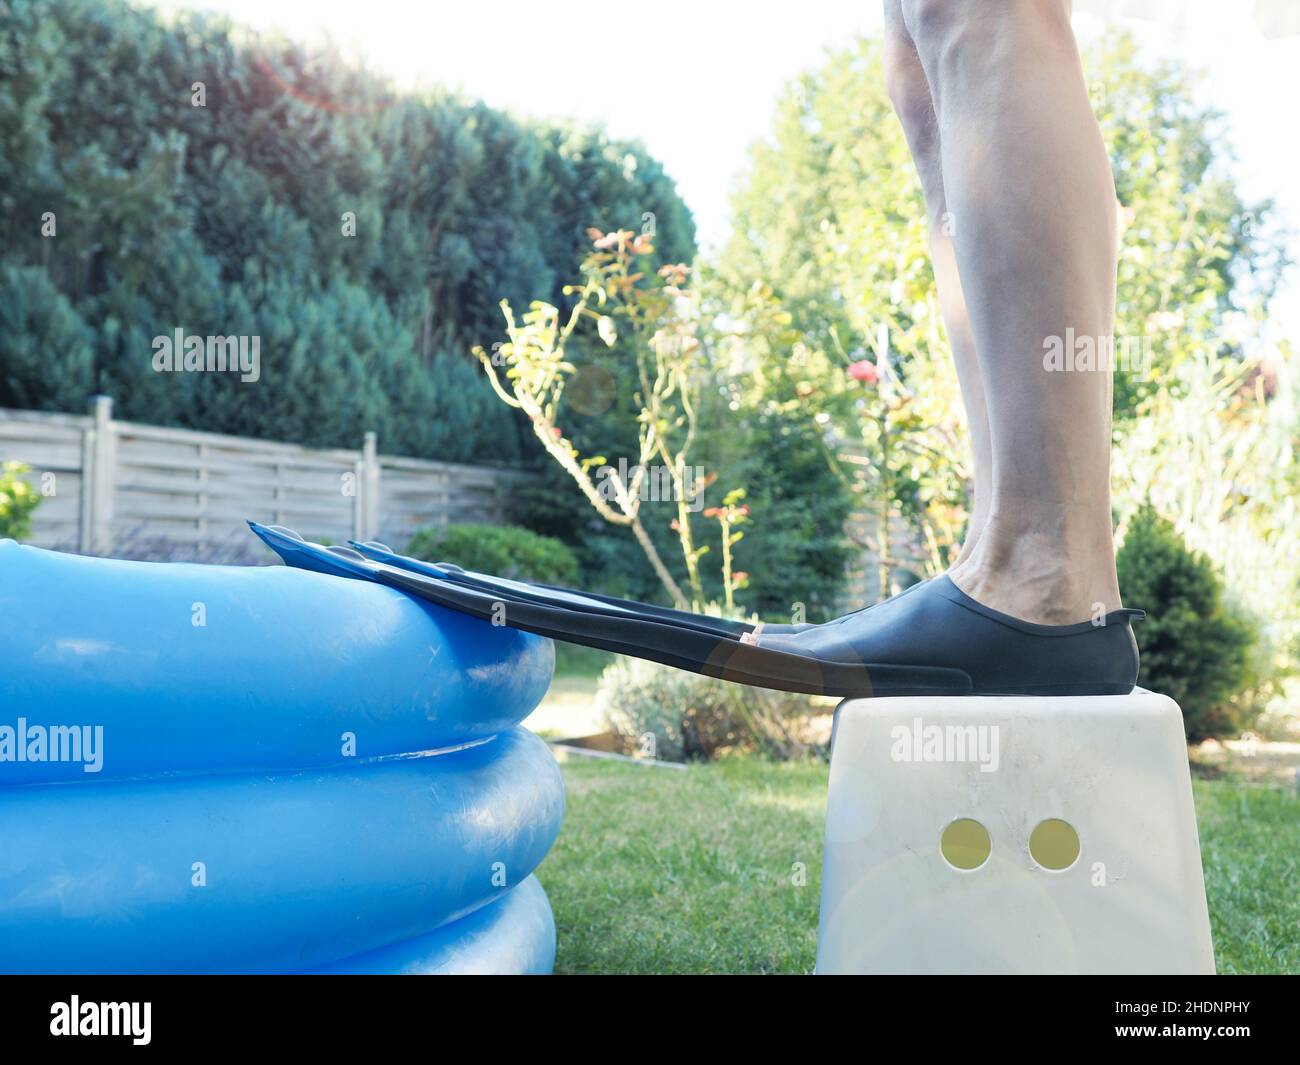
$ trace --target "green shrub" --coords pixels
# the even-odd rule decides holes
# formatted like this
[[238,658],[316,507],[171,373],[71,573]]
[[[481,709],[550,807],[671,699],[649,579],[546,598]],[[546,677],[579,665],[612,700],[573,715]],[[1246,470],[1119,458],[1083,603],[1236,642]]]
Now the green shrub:
[[415,534],[407,549],[407,554],[429,561],[449,561],[464,568],[511,579],[519,579],[558,584],[576,583],[578,568],[576,557],[570,548],[558,540],[512,525],[460,524],[422,529]]
[[808,696],[746,687],[637,659],[620,658],[605,669],[598,686],[597,703],[608,724],[633,754],[670,761],[709,761],[724,752],[757,752],[782,760],[813,753],[826,753],[816,744],[803,740],[809,707]]
[[1132,518],[1116,563],[1124,602],[1148,611],[1147,619],[1136,626],[1141,654],[1140,685],[1173,698],[1183,710],[1187,737],[1191,741],[1236,734],[1249,724],[1242,709],[1232,706],[1231,699],[1250,684],[1251,649],[1258,636],[1254,626],[1223,602],[1221,581],[1209,560],[1188,548],[1172,524],[1159,516],[1148,502]]
[[28,538],[31,534],[32,515],[41,501],[41,495],[21,476],[31,471],[29,467],[21,463],[9,461],[0,466],[0,539],[11,538],[17,540]]

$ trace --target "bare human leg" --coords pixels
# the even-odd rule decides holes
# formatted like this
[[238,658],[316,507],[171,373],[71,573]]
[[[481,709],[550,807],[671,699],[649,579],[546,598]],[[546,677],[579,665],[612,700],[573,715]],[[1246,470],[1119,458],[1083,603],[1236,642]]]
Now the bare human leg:
[[1069,18],[1069,0],[1000,0],[992,4],[959,0],[900,0],[904,24],[923,66],[937,120],[943,191],[950,217],[956,263],[987,404],[992,460],[992,486],[981,536],[949,575],[958,587],[982,604],[1029,621],[1055,625],[1082,621],[1119,607],[1109,496],[1111,381],[1109,370],[1051,371],[1043,358],[1048,345],[1076,337],[1106,344],[1112,332],[1117,248],[1114,189],[1107,155],[1091,110]]
[[928,219],[930,248],[942,316],[950,342],[965,405],[974,458],[973,504],[963,545],[953,565],[959,565],[971,556],[985,522],[992,489],[992,458],[988,416],[980,370],[953,247],[951,218],[945,193],[940,154],[939,129],[924,70],[903,18],[900,0],[885,0],[883,62],[886,88],[901,123],[920,178]]

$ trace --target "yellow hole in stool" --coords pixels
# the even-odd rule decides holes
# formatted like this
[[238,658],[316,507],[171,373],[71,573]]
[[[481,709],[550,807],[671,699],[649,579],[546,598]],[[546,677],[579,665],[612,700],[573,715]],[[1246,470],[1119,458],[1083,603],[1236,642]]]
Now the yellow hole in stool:
[[1079,837],[1075,829],[1065,821],[1053,818],[1042,821],[1032,831],[1029,841],[1029,849],[1031,856],[1038,865],[1048,870],[1057,871],[1069,868],[1078,858],[1081,848]]
[[967,818],[960,818],[951,822],[943,831],[940,843],[941,852],[946,861],[957,870],[976,870],[986,862],[991,852],[991,840],[987,830],[980,822]]

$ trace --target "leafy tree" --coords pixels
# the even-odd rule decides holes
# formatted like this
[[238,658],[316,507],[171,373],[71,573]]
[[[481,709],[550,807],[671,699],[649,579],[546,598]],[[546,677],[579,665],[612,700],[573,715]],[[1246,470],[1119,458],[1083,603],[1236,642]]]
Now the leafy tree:
[[1137,413],[1141,401],[1169,381],[1181,364],[1201,349],[1225,356],[1236,355],[1234,315],[1245,310],[1260,315],[1276,291],[1287,263],[1283,232],[1277,227],[1272,199],[1245,200],[1233,184],[1231,146],[1224,117],[1197,93],[1198,71],[1169,60],[1146,62],[1131,34],[1113,34],[1098,41],[1084,56],[1095,111],[1109,150],[1124,230],[1120,250],[1115,335],[1141,345],[1145,362],[1115,375],[1115,407],[1121,422]]
[[[33,407],[79,409],[94,391],[111,391],[123,418],[351,447],[366,428],[379,431],[383,449],[451,459],[513,463],[525,455],[522,425],[496,403],[468,351],[498,335],[498,300],[563,299],[560,287],[578,261],[581,233],[594,221],[632,223],[648,213],[665,220],[663,244],[676,259],[694,255],[694,225],[673,186],[644,148],[597,132],[526,123],[443,91],[406,96],[335,54],[274,36],[255,37],[215,15],[184,13],[168,19],[118,0],[20,0],[0,20],[0,261],[7,329],[0,333],[0,401]],[[263,373],[255,386],[212,374],[157,374],[151,367],[151,339],[180,327],[189,335],[259,335]]]
[[40,269],[8,265],[0,266],[0,336],[7,337],[5,357],[0,363],[0,406],[60,410],[84,408],[93,367],[93,334],[69,302]]

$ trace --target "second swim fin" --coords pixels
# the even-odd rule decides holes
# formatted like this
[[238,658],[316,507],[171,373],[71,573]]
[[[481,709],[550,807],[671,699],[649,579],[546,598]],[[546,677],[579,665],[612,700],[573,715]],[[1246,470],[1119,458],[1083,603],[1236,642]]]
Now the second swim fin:
[[[349,541],[350,545],[368,559],[412,572],[468,585],[483,591],[531,601],[543,605],[550,605],[614,616],[632,616],[730,637],[754,632],[758,627],[754,623],[727,619],[547,584],[508,579],[470,571],[449,563],[432,563],[398,554],[382,543]],[[769,634],[792,634],[814,627],[809,624],[763,624],[762,631]]]

